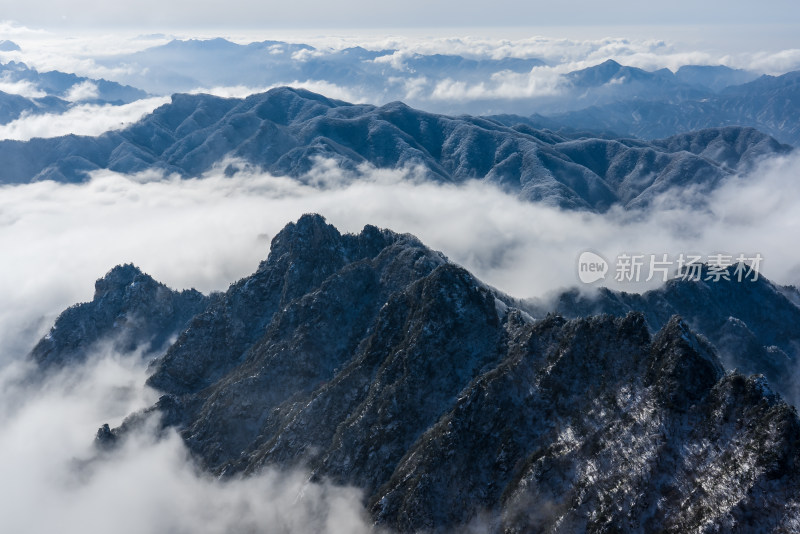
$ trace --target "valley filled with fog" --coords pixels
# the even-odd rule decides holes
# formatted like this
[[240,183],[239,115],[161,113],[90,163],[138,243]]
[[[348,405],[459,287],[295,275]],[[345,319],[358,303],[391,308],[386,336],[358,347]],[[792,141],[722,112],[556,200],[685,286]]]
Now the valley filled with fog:
[[[659,458],[653,436],[668,434],[694,452],[682,467],[707,482],[711,525],[734,513],[713,473],[721,468],[744,495],[766,471],[744,437],[719,445],[742,457],[742,475],[706,449],[710,437],[692,435],[688,426],[710,424],[704,402],[730,402],[751,415],[768,404],[791,427],[797,414],[756,377],[741,386],[726,347],[710,348],[710,341],[747,339],[770,366],[752,372],[782,374],[778,392],[797,406],[795,330],[789,312],[770,320],[768,304],[800,306],[800,210],[800,49],[771,45],[763,49],[731,50],[651,38],[443,37],[262,32],[121,34],[101,33],[71,38],[5,21],[0,24],[0,425],[0,530],[18,532],[310,532],[343,533],[409,531],[434,517],[440,532],[500,532],[500,525],[580,525],[587,503],[568,505],[549,497],[531,458],[568,453],[602,500],[617,491],[633,496],[653,483],[619,458],[648,458],[667,471],[673,457]],[[609,385],[603,400],[583,400],[571,382],[553,389],[596,419],[589,431],[568,414],[529,439],[545,440],[538,451],[517,451],[516,478],[499,454],[506,494],[480,478],[452,489],[439,469],[458,449],[446,438],[475,398],[491,399],[492,385],[522,375],[532,396],[544,379],[514,359],[526,327],[556,371],[573,351],[587,350],[588,370],[623,345],[613,377],[634,373],[628,386]],[[686,330],[709,328],[703,321],[649,325],[624,313],[618,292],[637,294],[674,289],[660,280],[621,281],[612,269],[599,283],[582,284],[577,260],[586,250],[612,261],[624,255],[760,255],[761,291],[777,295],[751,318],[733,317],[716,331],[687,335]],[[104,305],[101,279],[128,262],[173,291],[196,289],[208,299],[197,319],[176,330],[162,351],[143,342],[122,351],[117,343],[142,317],[120,313],[109,330],[84,347],[85,327],[75,329],[82,358],[71,365],[47,367],[28,356],[38,342],[66,335],[53,326],[62,312]],[[302,386],[260,411],[252,405],[274,400],[247,380],[263,380],[285,346],[305,355],[349,345],[358,359],[304,361],[285,376]],[[179,360],[181,347],[205,336],[214,347],[237,346],[228,380]],[[409,397],[435,385],[442,405],[420,407],[420,428],[384,424],[396,390]],[[417,383],[379,375],[395,365],[413,374],[414,353],[470,354],[445,361],[456,370]],[[340,419],[333,438],[307,435],[321,443],[281,464],[264,460],[298,445],[322,404]],[[564,305],[565,297],[607,300],[615,320],[579,316],[565,326],[546,314]],[[225,438],[207,438],[215,410],[241,418],[248,448],[233,455]],[[445,519],[422,511],[428,473],[445,504],[457,493],[474,506]],[[451,340],[443,326],[487,314],[486,339]],[[691,402],[677,410],[648,381],[662,371]],[[393,459],[384,479],[358,478],[357,458],[373,463],[376,453]],[[339,294],[343,339],[321,337],[317,348],[310,331],[326,336],[332,319],[321,312]],[[591,447],[599,448],[621,483],[614,490],[599,483]],[[280,276],[286,276],[279,306],[258,326],[241,326],[264,311]],[[386,363],[368,363],[374,341],[412,335],[389,348]],[[692,306],[728,315],[708,283]],[[678,351],[706,382],[665,371]],[[638,378],[636,352],[665,359]],[[615,410],[633,415],[601,437],[599,429]],[[508,336],[494,361],[475,348]],[[773,492],[797,506],[793,478]],[[103,424],[120,444],[106,449],[96,435]],[[180,370],[209,382],[182,390]],[[371,365],[378,377],[356,383],[354,370]],[[154,375],[181,385],[161,391],[146,381]],[[776,530],[800,519],[788,512],[770,523]],[[371,417],[377,422],[359,437],[346,434]],[[486,415],[509,405],[499,401],[473,420],[504,419]],[[597,354],[579,343],[582,335],[596,335]],[[536,413],[562,417],[563,405],[556,403]],[[341,398],[359,408],[336,412]],[[401,322],[404,307],[423,310]],[[755,320],[785,328],[776,335]],[[477,442],[475,455],[497,453]],[[364,452],[371,441],[384,440],[380,449]],[[137,281],[116,288],[128,296]]]

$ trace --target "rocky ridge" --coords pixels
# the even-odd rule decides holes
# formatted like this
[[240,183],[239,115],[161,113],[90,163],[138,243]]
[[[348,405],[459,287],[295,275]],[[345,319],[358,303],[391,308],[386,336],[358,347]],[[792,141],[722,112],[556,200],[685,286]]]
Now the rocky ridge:
[[364,489],[366,505],[377,523],[400,532],[455,532],[474,527],[490,532],[603,532],[690,531],[783,532],[800,527],[799,423],[796,411],[771,390],[766,378],[725,371],[715,348],[678,316],[670,317],[652,334],[646,314],[635,312],[568,319],[552,314],[535,321],[521,303],[497,292],[412,237],[367,226],[359,235],[342,235],[320,217],[308,215],[289,225],[274,239],[269,257],[253,275],[237,282],[194,317],[156,363],[148,383],[163,395],[147,413],[133,415],[118,429],[102,428],[98,440],[106,445],[123,438],[148,413],[160,414],[163,426],[176,428],[203,469],[223,476],[255,472],[265,465],[304,466],[317,476]]

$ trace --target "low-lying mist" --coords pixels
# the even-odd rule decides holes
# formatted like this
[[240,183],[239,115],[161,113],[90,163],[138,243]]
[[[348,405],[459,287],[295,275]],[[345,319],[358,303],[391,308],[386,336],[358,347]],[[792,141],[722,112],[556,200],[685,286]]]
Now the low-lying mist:
[[[413,234],[489,284],[516,297],[545,297],[560,289],[577,286],[590,290],[600,284],[628,291],[643,291],[659,284],[615,282],[613,268],[602,282],[584,286],[578,278],[577,261],[582,252],[591,251],[612,262],[620,254],[762,255],[761,273],[780,284],[800,283],[800,256],[795,245],[800,234],[800,154],[768,160],[747,176],[735,177],[708,197],[690,189],[663,196],[646,212],[613,211],[603,214],[569,211],[527,202],[479,180],[459,185],[426,182],[415,169],[343,171],[323,160],[302,180],[272,176],[247,167],[232,178],[224,175],[225,164],[199,178],[185,179],[149,172],[130,176],[99,170],[84,184],[37,183],[0,187],[0,485],[0,532],[87,534],[156,532],[183,533],[355,534],[374,532],[358,489],[311,481],[304,469],[267,469],[248,479],[217,480],[197,468],[177,432],[156,433],[157,419],[136,430],[114,451],[98,451],[92,441],[101,424],[119,425],[125,416],[154,404],[159,394],[145,386],[147,364],[139,354],[118,354],[109,343],[96,346],[86,362],[33,381],[28,378],[40,372],[24,357],[64,308],[92,298],[95,281],[115,265],[131,262],[171,288],[223,292],[230,283],[253,272],[269,252],[270,240],[288,223],[309,212],[321,213],[342,232],[358,232],[366,223]],[[735,35],[725,26],[725,49],[652,38],[649,34],[630,39],[583,34],[567,39],[525,35],[509,37],[505,27],[496,38],[460,37],[462,29],[448,37],[358,36],[321,36],[309,31],[302,39],[318,48],[291,59],[300,63],[358,45],[388,52],[372,61],[387,72],[385,83],[365,88],[349,74],[320,79],[276,79],[352,102],[383,103],[401,96],[409,102],[439,112],[450,111],[450,104],[477,102],[470,112],[488,112],[500,105],[516,108],[535,97],[563,95],[563,74],[612,60],[649,70],[690,64],[721,65],[777,75],[800,67],[800,50],[778,45],[757,50],[754,35]],[[42,72],[56,70],[129,83],[156,79],[149,64],[130,61],[133,54],[187,35],[87,34],[76,39],[1,21],[0,30],[21,47],[0,52],[0,62],[22,61]],[[152,97],[121,106],[96,106],[74,95],[76,104],[63,114],[26,115],[0,127],[0,140],[96,134],[126,127],[170,99]],[[458,54],[468,59],[541,58],[546,64],[526,72],[499,71],[489,78],[463,82],[457,73],[441,79],[427,78],[408,67],[409,60],[419,54]],[[240,69],[237,79],[185,81],[187,89],[235,98],[266,90]],[[0,90],[32,98],[45,95],[36,83],[0,81]],[[227,36],[241,44],[265,39],[262,31]],[[484,525],[478,520],[459,532],[482,532]],[[696,27],[688,27],[677,37],[697,39]],[[211,75],[225,64],[210,62],[202,66]],[[300,37],[294,33],[269,37],[294,41]]]
[[0,140],[15,140],[26,141],[36,137],[43,138],[57,137],[71,134],[87,136],[97,136],[108,131],[119,130],[131,125],[160,106],[169,102],[170,98],[159,97],[139,100],[123,105],[113,105],[79,104],[62,113],[49,113],[26,115],[8,123],[0,125]]
[[[578,285],[576,258],[585,250],[597,251],[611,262],[620,254],[669,254],[672,259],[681,253],[762,254],[761,273],[785,285],[800,280],[800,262],[793,244],[800,228],[800,215],[794,207],[800,196],[798,155],[768,160],[749,176],[733,178],[709,197],[704,207],[697,207],[695,195],[688,190],[661,199],[646,213],[615,210],[605,214],[568,211],[526,202],[479,181],[458,185],[425,182],[414,170],[394,171],[363,168],[358,175],[341,171],[330,162],[322,161],[303,182],[246,170],[229,179],[219,172],[188,180],[154,174],[127,176],[104,171],[95,173],[87,184],[69,185],[47,182],[3,187],[0,197],[0,247],[7,252],[0,269],[0,346],[6,347],[2,359],[18,359],[48,329],[58,312],[73,303],[92,299],[93,281],[118,264],[131,261],[158,280],[176,289],[194,287],[202,291],[225,290],[230,283],[251,273],[268,253],[270,240],[287,223],[310,211],[322,214],[342,232],[358,232],[366,223],[413,234],[495,287],[517,297],[541,296],[559,288]],[[612,270],[604,284],[638,292],[654,284],[615,283]]]
[[[487,282],[517,297],[540,296],[562,287],[579,285],[576,262],[580,252],[590,249],[612,259],[620,253],[761,253],[763,273],[780,284],[800,279],[795,241],[800,227],[800,216],[795,208],[800,197],[800,156],[768,160],[749,176],[732,179],[698,207],[692,190],[660,199],[649,212],[581,213],[528,203],[479,181],[458,185],[426,183],[415,170],[391,171],[363,167],[357,174],[342,172],[330,161],[321,161],[304,182],[246,170],[230,178],[215,170],[202,178],[185,180],[150,173],[128,176],[107,172],[96,172],[86,184],[69,185],[46,182],[3,187],[0,196],[0,247],[6,254],[0,265],[0,413],[0,494],[5,510],[0,517],[0,530],[10,532],[286,532],[364,533],[371,530],[356,489],[309,482],[307,472],[267,470],[253,479],[218,481],[196,470],[176,433],[158,441],[147,428],[132,436],[119,451],[98,457],[91,440],[100,424],[118,425],[126,414],[154,403],[157,393],[144,388],[145,365],[136,355],[122,356],[100,347],[87,364],[58,374],[35,386],[19,379],[30,370],[23,357],[65,306],[92,299],[94,280],[119,263],[132,262],[172,288],[194,287],[204,291],[225,290],[228,284],[251,273],[268,253],[270,241],[283,226],[307,212],[320,212],[342,232],[358,232],[366,223],[414,234]],[[611,272],[607,284],[640,292],[646,285],[614,284]]]
[[131,435],[118,450],[100,453],[91,442],[98,426],[106,422],[116,425],[129,413],[155,402],[156,393],[143,387],[145,368],[139,355],[122,356],[99,348],[89,362],[49,377],[44,383],[23,385],[18,378],[27,371],[22,364],[7,366],[0,374],[0,494],[3,505],[0,530],[7,532],[82,534],[108,532],[137,534],[145,532],[202,533],[222,534],[232,532],[302,534],[312,532],[331,534],[369,533],[370,529],[358,490],[322,482],[311,483],[303,470],[279,471],[270,468],[251,478],[221,481],[199,471],[191,461],[180,437],[174,432],[156,440],[155,422]]

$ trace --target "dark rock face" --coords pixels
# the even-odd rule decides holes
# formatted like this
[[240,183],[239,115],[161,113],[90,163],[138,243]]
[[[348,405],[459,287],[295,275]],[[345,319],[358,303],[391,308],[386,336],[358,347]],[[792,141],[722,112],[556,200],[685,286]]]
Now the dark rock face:
[[75,305],[62,313],[49,333],[35,346],[30,355],[41,367],[61,366],[83,360],[99,342],[109,342],[114,350],[120,352],[131,352],[139,349],[145,354],[153,354],[165,349],[175,336],[184,329],[189,320],[207,306],[208,299],[195,290],[176,292],[157,282],[134,266],[128,264],[116,267],[96,282],[94,298],[91,302]]
[[671,280],[661,288],[641,294],[618,292],[602,289],[594,295],[582,294],[575,290],[565,292],[557,297],[555,304],[528,303],[527,310],[539,318],[552,311],[571,318],[606,313],[622,317],[633,310],[643,312],[652,333],[667,324],[673,315],[680,315],[692,328],[713,343],[726,367],[730,369],[737,369],[746,374],[763,373],[773,388],[793,403],[798,403],[798,387],[795,377],[800,359],[800,309],[794,300],[797,291],[792,287],[778,287],[762,277],[755,281],[737,282],[735,276],[717,281],[707,281],[704,270],[699,280]]
[[[368,226],[359,235],[342,235],[319,216],[307,215],[275,236],[269,257],[254,273],[208,303],[158,361],[148,382],[164,394],[150,411],[162,414],[162,424],[176,428],[202,467],[218,475],[255,472],[265,465],[306,466],[317,476],[363,488],[367,506],[376,522],[400,532],[461,532],[476,526],[487,532],[791,531],[800,525],[800,422],[795,411],[771,391],[764,377],[725,373],[713,346],[678,317],[667,318],[653,336],[645,314],[606,315],[570,320],[551,314],[537,321],[509,300],[413,238]],[[137,413],[117,429],[102,427],[95,438],[101,447],[113,447],[143,415]]]
[[[185,176],[198,176],[230,156],[275,174],[303,178],[319,157],[333,159],[341,168],[355,172],[359,164],[367,162],[379,168],[421,167],[430,180],[458,183],[474,179],[487,180],[525,199],[573,209],[607,210],[611,205],[645,206],[655,194],[690,184],[702,190],[712,189],[736,170],[745,170],[760,156],[787,152],[789,148],[754,130],[735,128],[707,131],[653,143],[620,139],[577,139],[523,127],[509,128],[494,120],[466,116],[450,117],[415,110],[398,102],[379,107],[348,104],[302,90],[280,88],[241,100],[219,98],[206,95],[175,95],[172,101],[130,128],[93,138],[72,136],[53,139],[36,139],[26,142],[0,141],[0,160],[6,165],[2,180],[10,184],[45,179],[68,182],[84,181],[91,170],[106,169],[126,173],[155,168]],[[224,170],[229,176],[239,171],[234,163]]]
[[759,381],[735,375],[724,376],[713,354],[676,318],[650,342],[642,317],[634,314],[618,320],[606,316],[567,322],[554,317],[532,326],[517,326],[512,335],[513,349],[498,367],[474,379],[444,416],[410,449],[388,483],[372,496],[372,510],[378,519],[406,532],[442,530],[441,525],[462,525],[471,521],[475,507],[490,511],[481,525],[489,532],[605,532],[689,531],[700,527],[747,532],[756,525],[768,532],[794,519],[787,513],[766,511],[798,498],[797,479],[782,468],[798,461],[796,451],[776,458],[770,451],[794,450],[798,432],[796,413],[765,390]]

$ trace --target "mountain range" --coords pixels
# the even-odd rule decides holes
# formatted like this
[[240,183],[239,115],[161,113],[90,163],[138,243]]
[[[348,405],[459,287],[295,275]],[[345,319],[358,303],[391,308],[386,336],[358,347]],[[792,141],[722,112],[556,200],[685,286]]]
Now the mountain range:
[[[617,137],[664,138],[700,129],[733,126],[753,127],[791,145],[800,145],[800,91],[797,71],[774,76],[718,65],[684,65],[674,71],[665,68],[649,71],[610,60],[583,69],[561,73],[557,66],[535,57],[478,58],[454,54],[426,54],[396,49],[372,50],[357,46],[338,50],[272,40],[241,45],[221,38],[204,40],[175,40],[130,54],[106,55],[93,60],[99,67],[115,72],[115,82],[91,79],[55,71],[42,73],[14,61],[0,67],[0,77],[6,83],[27,83],[26,90],[13,95],[0,95],[0,121],[9,122],[24,113],[63,112],[77,96],[84,102],[125,103],[152,94],[161,95],[236,87],[257,90],[280,86],[305,86],[352,100],[380,105],[398,101],[431,112],[450,115],[466,114],[495,117],[509,114],[526,117],[506,124],[510,126],[520,123],[561,132],[585,131]],[[80,94],[69,92],[82,87]]]
[[97,63],[110,68],[124,66],[127,73],[122,78],[125,82],[153,93],[166,95],[203,88],[243,85],[256,89],[307,81],[320,81],[363,92],[377,102],[407,98],[406,79],[444,79],[451,77],[466,81],[481,81],[501,71],[524,73],[546,64],[542,60],[531,58],[474,59],[453,54],[400,54],[396,49],[370,50],[358,46],[336,50],[321,49],[305,44],[269,40],[244,44],[237,44],[222,38],[206,39],[175,40],[134,53],[100,58]]
[[[395,49],[369,50],[359,46],[341,49],[316,48],[307,44],[270,41],[239,44],[220,38],[206,40],[176,40],[129,54],[99,58],[98,62],[105,67],[123,70],[122,78],[125,82],[155,94],[169,94],[213,87],[242,85],[255,88],[306,82],[322,82],[362,95],[375,104],[401,99],[412,105],[440,112],[483,114],[489,109],[501,107],[507,112],[540,111],[571,111],[589,106],[633,98],[643,98],[673,102],[690,98],[702,98],[728,87],[752,81],[758,74],[728,67],[686,65],[675,72],[665,69],[650,72],[635,67],[623,66],[612,60],[558,77],[551,92],[537,91],[523,96],[491,95],[497,81],[516,75],[528,75],[537,68],[553,66],[541,59],[509,57],[478,59],[456,54],[426,54]],[[477,94],[455,101],[437,96],[450,83],[484,87],[485,95]]]
[[763,76],[747,83],[728,87],[715,94],[698,95],[693,98],[670,99],[668,94],[622,99],[604,103],[596,102],[583,109],[532,116],[529,123],[532,127],[557,129],[566,128],[652,139],[698,129],[730,125],[749,126],[769,134],[782,142],[796,146],[800,145],[800,72],[791,72],[780,76]]
[[[117,265],[96,281],[92,300],[66,308],[28,354],[26,365],[11,364],[1,377],[12,407],[28,428],[40,428],[38,397],[60,403],[61,385],[78,395],[116,371],[93,365],[110,355],[126,377],[147,367],[146,377],[112,386],[118,411],[97,430],[90,453],[72,459],[63,473],[36,458],[48,473],[41,479],[96,498],[81,481],[99,477],[93,466],[118,466],[143,434],[174,449],[200,486],[211,480],[223,504],[237,486],[267,473],[301,471],[306,486],[319,482],[351,488],[377,533],[671,532],[799,532],[800,524],[800,391],[796,384],[800,359],[800,289],[760,277],[737,282],[733,266],[712,281],[704,265],[696,278],[677,278],[642,294],[582,286],[530,300],[510,296],[486,284],[414,236],[367,225],[359,233],[343,234],[318,214],[306,214],[282,229],[253,273],[212,294],[169,288],[132,264]],[[437,184],[485,183],[527,202],[612,216],[570,214],[586,220],[637,220],[651,208],[705,209],[711,193],[732,178],[754,172],[768,158],[790,154],[800,143],[800,71],[773,76],[721,66],[687,65],[650,71],[610,60],[572,72],[539,58],[420,53],[405,49],[323,48],[277,41],[242,44],[215,40],[175,40],[134,53],[91,58],[83,67],[117,75],[115,81],[35,69],[15,61],[1,65],[0,125],[41,113],[63,114],[79,104],[122,105],[156,94],[172,98],[131,126],[101,134],[0,141],[0,187],[37,182],[81,183],[108,172],[166,180],[246,177],[251,173],[268,173],[324,190],[371,178],[376,168]],[[25,58],[25,51],[11,41],[0,41],[3,58]],[[8,242],[19,243],[17,216],[9,218]],[[361,103],[352,103],[288,85],[311,87]],[[202,89],[220,94],[261,92],[241,99],[212,96]],[[158,470],[155,455],[135,467]],[[639,227],[620,224],[621,239]],[[318,180],[320,168],[337,180]],[[89,430],[104,420],[91,415]]]
[[[121,339],[120,348],[157,347],[168,336],[167,350],[155,353],[148,384],[163,394],[153,407],[126,419],[119,428],[101,427],[96,438],[99,449],[112,449],[150,416],[159,415],[163,428],[176,428],[201,468],[223,477],[254,474],[265,466],[303,466],[319,477],[363,489],[364,503],[376,523],[399,532],[462,532],[476,527],[486,532],[636,532],[667,531],[786,532],[800,526],[800,420],[762,375],[748,376],[726,368],[712,342],[722,314],[738,315],[760,346],[789,342],[781,333],[796,323],[796,303],[780,299],[797,292],[770,283],[687,287],[677,283],[640,298],[608,293],[588,305],[574,298],[557,306],[575,311],[614,301],[623,315],[582,316],[570,320],[553,313],[534,320],[538,307],[495,291],[415,238],[367,225],[360,234],[341,234],[318,215],[306,215],[274,237],[269,254],[254,273],[211,297],[168,290],[131,265],[116,267],[97,283],[94,301],[68,309],[30,355],[42,367],[71,365],[94,344]],[[697,335],[686,320],[668,314],[692,299],[692,321],[707,331]],[[659,298],[670,304],[658,313],[646,306]],[[622,310],[643,304],[644,312]],[[756,300],[761,309],[747,311]]]
[[[800,143],[797,71],[774,77],[719,65],[684,65],[673,72],[664,68],[653,71],[623,65],[613,60],[563,74],[546,74],[551,65],[537,58],[476,59],[458,55],[412,53],[395,49],[369,50],[360,47],[332,50],[278,41],[255,42],[243,46],[220,38],[209,40],[176,40],[131,54],[97,59],[101,65],[128,73],[119,80],[158,95],[228,86],[267,88],[280,85],[315,84],[337,90],[356,99],[377,104],[398,100],[428,111],[449,114],[495,115],[502,114],[529,115],[535,126],[611,132],[616,135],[656,139],[699,129],[732,125],[753,127],[795,147]],[[536,79],[535,90],[525,89]]]
[[529,301],[524,308],[535,317],[542,318],[552,311],[570,319],[601,314],[623,317],[633,311],[641,312],[650,331],[655,334],[677,314],[695,331],[706,337],[715,347],[726,368],[737,369],[746,374],[763,374],[775,390],[796,405],[800,405],[800,393],[796,379],[796,371],[800,362],[800,334],[796,328],[800,323],[800,293],[794,286],[779,286],[762,277],[746,283],[737,281],[733,266],[726,270],[726,274],[717,281],[705,268],[692,280],[680,278],[671,279],[660,288],[640,294],[613,291],[603,287],[593,294],[571,289],[545,301]]
[[394,169],[421,168],[428,179],[449,184],[483,179],[528,200],[567,208],[603,211],[616,204],[626,207],[644,206],[664,192],[691,184],[699,191],[709,191],[737,172],[745,172],[765,156],[788,153],[790,148],[753,129],[736,127],[714,128],[650,142],[622,138],[610,139],[561,134],[535,129],[521,123],[509,128],[496,120],[467,116],[451,117],[415,110],[397,101],[381,107],[349,104],[300,89],[279,88],[243,99],[229,99],[205,95],[174,95],[171,101],[125,130],[109,132],[98,137],[69,136],[26,141],[0,141],[1,183],[23,183],[46,179],[62,182],[86,181],[89,172],[104,169],[122,173],[135,173],[153,169],[194,178],[230,160],[221,170],[230,176],[239,171],[242,162],[275,175],[287,175],[303,180],[320,159],[334,160],[341,169],[358,175],[361,164]]
[[[58,71],[39,72],[22,63],[12,61],[5,64],[0,64],[0,80],[5,84],[24,87],[22,94],[13,94],[0,91],[0,124],[6,124],[25,115],[33,115],[45,113],[61,114],[77,103],[86,104],[103,104],[120,105],[129,103],[146,97],[147,93],[139,89],[103,79],[92,79]],[[41,96],[25,96],[34,94]]]

